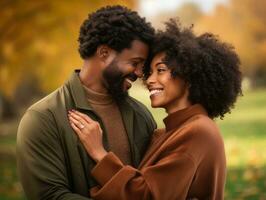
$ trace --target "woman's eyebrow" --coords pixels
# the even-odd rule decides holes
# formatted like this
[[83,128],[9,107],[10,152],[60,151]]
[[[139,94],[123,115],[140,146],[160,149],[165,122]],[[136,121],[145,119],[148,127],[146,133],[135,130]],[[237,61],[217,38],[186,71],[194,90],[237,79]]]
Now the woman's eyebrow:
[[165,64],[165,62],[159,62],[154,65],[157,66],[161,64]]

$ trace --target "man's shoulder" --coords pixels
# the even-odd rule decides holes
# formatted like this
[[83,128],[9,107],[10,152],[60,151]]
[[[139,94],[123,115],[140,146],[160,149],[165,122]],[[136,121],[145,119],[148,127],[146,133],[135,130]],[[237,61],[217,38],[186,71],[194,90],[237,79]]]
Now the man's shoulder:
[[50,112],[54,110],[57,110],[60,106],[64,104],[64,102],[63,102],[67,92],[63,85],[46,96],[39,100],[28,108],[27,111],[34,111],[42,113]]
[[51,93],[41,99],[37,102],[32,105],[28,108],[23,116],[22,116],[19,127],[19,130],[28,130],[28,132],[34,132],[33,128],[34,129],[41,129],[39,128],[46,129],[47,126],[48,127],[50,128],[56,126],[55,123],[55,114],[59,112],[60,112],[60,110],[64,109],[64,104],[62,95],[64,89],[65,88],[61,87]]

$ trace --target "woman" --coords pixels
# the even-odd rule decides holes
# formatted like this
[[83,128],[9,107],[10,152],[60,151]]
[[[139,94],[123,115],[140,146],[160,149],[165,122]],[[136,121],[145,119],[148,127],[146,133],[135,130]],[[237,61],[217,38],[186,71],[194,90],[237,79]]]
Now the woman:
[[179,24],[172,18],[166,25],[166,30],[158,32],[152,50],[152,60],[150,66],[145,66],[144,75],[149,90],[152,107],[161,107],[165,109],[168,115],[164,120],[165,130],[154,134],[151,144],[138,169],[123,164],[118,157],[111,152],[107,152],[103,147],[101,129],[99,124],[83,114],[76,111],[68,112],[71,125],[77,134],[89,154],[97,163],[91,173],[100,185],[90,190],[93,199],[121,199],[125,200],[130,199],[156,199],[160,200],[189,199],[223,199],[223,195],[226,173],[226,164],[223,140],[213,119],[218,117],[223,118],[225,113],[229,112],[241,91],[241,74],[239,70],[239,61],[238,57],[230,45],[220,42],[214,35],[206,33],[198,37],[194,35],[191,29],[181,29]]

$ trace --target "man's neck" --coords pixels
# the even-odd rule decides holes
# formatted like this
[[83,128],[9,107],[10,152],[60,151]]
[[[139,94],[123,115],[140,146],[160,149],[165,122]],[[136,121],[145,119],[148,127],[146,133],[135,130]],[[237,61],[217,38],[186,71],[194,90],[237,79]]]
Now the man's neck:
[[85,60],[84,63],[83,68],[82,66],[81,70],[79,74],[79,77],[83,85],[92,90],[99,93],[107,93],[107,91],[102,82],[102,73],[101,68],[97,66],[97,63],[92,62],[94,61]]

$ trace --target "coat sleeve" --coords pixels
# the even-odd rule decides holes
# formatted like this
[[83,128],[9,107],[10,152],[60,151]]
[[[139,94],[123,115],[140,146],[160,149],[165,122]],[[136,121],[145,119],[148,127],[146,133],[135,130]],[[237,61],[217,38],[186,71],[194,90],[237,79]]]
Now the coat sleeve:
[[17,137],[17,163],[19,176],[27,199],[32,200],[60,199],[67,200],[88,200],[88,198],[75,194],[70,191],[70,184],[67,177],[67,173],[63,151],[58,138],[57,129],[53,120],[42,113],[32,110],[28,110],[21,120],[18,130]]
[[120,160],[111,152],[110,152],[98,163],[92,171],[92,174],[100,185],[91,189],[91,194],[94,199],[99,200],[117,199],[130,200],[134,200],[138,199],[147,200],[149,199],[160,200],[185,199],[190,185],[196,170],[193,160],[190,156],[183,153],[173,152],[165,156],[156,163],[154,165],[138,170],[129,166],[124,166]]

